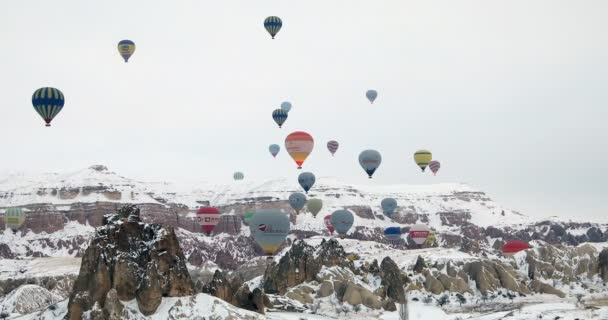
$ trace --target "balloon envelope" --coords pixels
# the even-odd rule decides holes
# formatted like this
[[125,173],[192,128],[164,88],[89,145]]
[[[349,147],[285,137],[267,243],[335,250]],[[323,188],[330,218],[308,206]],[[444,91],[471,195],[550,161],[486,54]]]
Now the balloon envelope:
[[275,109],[272,114],[272,118],[278,125],[280,129],[286,120],[287,120],[288,116],[287,112],[281,109]]
[[329,232],[333,234],[334,230],[335,230],[331,223],[331,215],[328,215],[324,217],[324,221],[325,225]]
[[333,156],[335,154],[339,147],[339,143],[337,141],[333,140],[332,140],[327,143],[327,147],[330,152],[332,155]]
[[384,214],[390,217],[395,211],[397,208],[397,201],[393,198],[386,198],[381,201],[381,205]]
[[59,89],[48,87],[43,87],[35,91],[32,97],[32,104],[35,109],[39,115],[43,118],[46,123],[46,127],[50,127],[51,122],[55,117],[62,109],[64,105],[65,101],[64,95]]
[[282,21],[279,17],[275,16],[268,16],[264,21],[264,26],[268,33],[272,36],[272,40],[280,30],[282,26]]
[[321,199],[314,198],[309,200],[308,200],[306,205],[307,209],[311,212],[314,217],[318,216],[317,215],[321,210],[323,206],[323,203]]
[[416,243],[416,244],[421,245],[425,242],[429,235],[430,231],[429,227],[425,225],[421,224],[416,224],[411,227],[409,233],[410,238]]
[[366,92],[366,96],[369,101],[373,104],[373,103],[376,99],[378,95],[378,94],[376,90],[369,90]]
[[201,226],[202,230],[209,236],[220,220],[220,212],[217,208],[213,207],[201,207],[197,212],[197,217]]
[[298,213],[303,208],[306,203],[307,199],[305,195],[301,193],[292,193],[289,197],[288,201],[289,201],[290,206]]
[[292,106],[290,102],[289,102],[286,101],[281,103],[281,109],[288,113],[289,113],[290,109],[291,111]]
[[241,172],[235,172],[233,175],[233,179],[236,180],[243,180],[244,178],[244,174]]
[[352,226],[354,222],[354,217],[350,211],[346,210],[338,210],[333,212],[331,216],[331,224],[340,235],[345,235]]
[[414,159],[416,163],[421,169],[424,172],[426,168],[432,160],[432,153],[428,150],[422,149],[417,151],[416,151],[414,155]]
[[512,255],[518,252],[529,249],[530,247],[528,243],[523,241],[515,240],[511,241],[508,241],[503,247],[503,254],[506,255]]
[[365,150],[359,154],[359,162],[361,166],[365,171],[368,175],[370,179],[374,173],[380,165],[382,161],[382,158],[379,152],[375,150]]
[[276,157],[280,150],[280,146],[277,144],[271,144],[269,147],[269,151],[273,157]]
[[400,227],[389,227],[384,230],[384,234],[387,239],[392,242],[399,241],[401,238],[401,231]]
[[435,176],[436,174],[440,168],[440,162],[435,160],[429,162],[429,167],[433,173]]
[[4,216],[5,226],[11,229],[17,230],[18,229],[22,226],[26,219],[26,215],[24,211],[20,208],[7,208],[5,211]]
[[133,41],[129,40],[123,40],[118,43],[118,50],[120,54],[126,63],[135,51],[135,45]]
[[290,134],[286,137],[285,142],[285,147],[287,151],[294,160],[298,166],[298,169],[301,169],[304,162],[309,155],[312,151],[314,146],[314,141],[311,135],[306,132],[298,131]]
[[299,183],[305,191],[306,193],[311,189],[314,184],[316,180],[316,178],[314,174],[310,172],[302,172],[298,177],[298,181]]
[[276,209],[264,209],[262,210],[257,210],[250,221],[250,230],[254,239],[267,255],[272,255],[276,253],[289,233],[290,229],[290,221],[286,214]]
[[253,216],[254,216],[255,212],[256,211],[247,211],[243,216],[243,220],[245,225],[248,226],[250,225],[250,221]]

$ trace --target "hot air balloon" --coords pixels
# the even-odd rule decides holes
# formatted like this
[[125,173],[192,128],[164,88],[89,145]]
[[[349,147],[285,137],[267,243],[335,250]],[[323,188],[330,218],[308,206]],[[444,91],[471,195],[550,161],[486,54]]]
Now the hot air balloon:
[[310,211],[315,218],[317,215],[321,210],[323,206],[323,203],[321,199],[314,198],[309,200],[308,199],[306,206],[309,212]]
[[62,110],[65,101],[63,93],[59,90],[55,88],[48,87],[44,87],[35,91],[32,97],[32,102],[33,106],[38,113],[44,120],[46,122],[46,126],[49,127],[51,122],[58,113]]
[[326,215],[324,218],[324,222],[326,227],[330,233],[331,234],[333,234],[334,230],[335,230],[331,223],[331,215]]
[[432,154],[431,152],[427,150],[422,149],[417,151],[416,151],[414,155],[414,159],[416,163],[422,170],[424,172],[426,168],[432,160]]
[[268,33],[272,36],[272,40],[280,30],[282,26],[282,21],[279,17],[275,16],[268,16],[264,21],[264,26]]
[[288,116],[287,112],[281,109],[275,109],[272,113],[272,117],[278,125],[280,129],[286,120],[287,120]]
[[298,215],[299,211],[305,206],[307,199],[305,195],[301,193],[295,192],[297,193],[292,193],[289,197],[288,201],[291,207],[295,210]]
[[292,106],[290,102],[289,102],[286,101],[281,103],[281,109],[288,113],[289,113],[290,109],[291,111]]
[[135,45],[133,41],[129,40],[123,40],[118,43],[118,50],[123,59],[124,59],[125,63],[127,63],[130,57],[131,57],[135,50]]
[[401,231],[400,227],[389,227],[384,230],[384,234],[387,239],[388,239],[390,243],[394,244],[398,243],[401,239]]
[[22,226],[26,219],[26,215],[24,211],[20,208],[7,208],[5,211],[4,218],[5,222],[5,226],[11,229],[16,230],[20,228]]
[[514,241],[508,241],[503,247],[503,254],[507,256],[511,256],[518,252],[529,249],[530,245],[526,242],[517,240],[512,240]]
[[269,151],[273,157],[276,157],[280,150],[280,146],[276,144],[271,144],[269,147]]
[[419,246],[423,244],[426,240],[429,235],[430,231],[429,227],[425,225],[421,224],[416,224],[411,227],[409,231],[409,237]]
[[257,210],[250,221],[250,230],[254,239],[269,257],[270,256],[274,255],[278,250],[290,231],[290,221],[286,214],[279,210],[275,209],[264,209],[260,210]]
[[243,180],[244,178],[244,174],[241,172],[235,172],[233,175],[233,179],[238,181],[239,180]]
[[383,213],[390,218],[397,208],[397,202],[395,199],[391,198],[386,198],[381,201],[381,206],[383,210]]
[[197,217],[201,226],[203,231],[208,235],[210,235],[215,227],[219,222],[221,218],[220,217],[220,212],[217,208],[213,207],[201,207],[197,212]]
[[366,92],[366,96],[369,101],[373,104],[376,99],[378,95],[377,91],[375,90],[369,90]]
[[440,168],[440,162],[435,160],[432,161],[428,163],[430,164],[428,165],[430,169],[433,173],[433,175],[437,175],[436,174]]
[[331,216],[331,224],[335,229],[339,235],[343,238],[352,226],[354,222],[354,217],[350,211],[346,210],[338,210],[333,212]]
[[382,158],[379,152],[375,150],[366,150],[361,152],[359,156],[359,162],[361,166],[366,172],[371,179],[376,169],[381,165]]
[[327,143],[327,147],[330,152],[333,155],[331,156],[335,155],[335,154],[339,147],[339,143],[337,141],[333,140],[332,140]]
[[303,163],[312,151],[314,146],[314,141],[311,135],[305,132],[298,131],[290,134],[286,137],[285,142],[285,146],[287,151],[294,160],[298,166],[298,169],[301,169]]
[[245,225],[248,226],[250,225],[250,221],[253,216],[255,213],[255,211],[247,211],[243,216],[243,220]]
[[298,181],[299,183],[305,191],[307,194],[310,189],[311,189],[314,184],[316,180],[316,178],[314,174],[310,172],[302,172],[298,177]]

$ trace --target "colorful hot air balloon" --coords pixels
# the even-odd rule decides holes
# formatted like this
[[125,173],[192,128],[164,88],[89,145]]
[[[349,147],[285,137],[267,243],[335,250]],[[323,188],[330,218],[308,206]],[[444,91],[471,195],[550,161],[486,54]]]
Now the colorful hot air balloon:
[[278,125],[280,129],[286,120],[287,120],[288,116],[287,112],[281,109],[275,109],[272,113],[272,118]]
[[264,26],[268,33],[272,36],[272,40],[280,30],[282,26],[282,21],[279,17],[275,16],[268,16],[264,21]]
[[518,252],[529,249],[530,245],[526,242],[522,241],[514,240],[512,241],[508,241],[503,247],[503,254],[509,256],[513,255]]
[[305,205],[307,200],[307,199],[305,195],[301,193],[297,192],[296,193],[292,193],[289,197],[288,201],[291,207],[295,210],[298,215],[300,211]]
[[239,180],[243,180],[244,178],[244,174],[241,172],[235,172],[233,175],[233,179],[238,181]]
[[397,202],[395,199],[391,198],[386,198],[381,201],[381,206],[383,210],[383,213],[390,218],[397,208]]
[[310,211],[312,213],[313,217],[316,217],[317,215],[321,210],[323,206],[323,203],[321,199],[314,198],[309,200],[308,199],[306,206],[309,212]]
[[311,135],[305,132],[298,131],[290,134],[286,137],[285,142],[285,146],[287,151],[294,160],[298,166],[298,169],[301,169],[303,163],[312,151],[314,146],[314,141]]
[[429,227],[425,225],[421,224],[416,224],[411,227],[409,231],[409,237],[418,245],[422,245],[427,239],[429,235],[430,231]]
[[394,244],[400,241],[401,239],[401,228],[399,227],[389,227],[384,230],[384,234],[387,239],[388,239],[390,243]]
[[250,230],[254,239],[269,257],[270,256],[274,255],[278,250],[290,231],[290,221],[286,214],[279,210],[275,209],[265,209],[261,210],[257,210],[255,214],[251,219],[250,224]]
[[247,211],[243,216],[243,220],[245,225],[248,226],[250,225],[250,221],[253,216],[254,216],[255,212],[256,211]]
[[378,95],[377,91],[375,90],[369,90],[366,92],[366,96],[369,101],[373,104],[376,99]]
[[26,215],[24,211],[20,208],[7,208],[4,214],[5,226],[11,229],[16,230],[20,228],[24,223],[26,220]]
[[35,91],[32,97],[32,102],[33,106],[38,113],[44,120],[46,122],[46,126],[49,127],[51,122],[58,113],[62,110],[65,101],[63,93],[59,90],[55,88],[48,87],[44,87]]
[[330,152],[333,155],[331,156],[335,155],[335,154],[339,147],[339,143],[337,141],[333,140],[332,140],[327,143],[327,147]]
[[436,174],[440,168],[440,162],[435,160],[432,161],[428,163],[430,164],[428,165],[430,169],[433,173],[433,175],[437,175]]
[[271,144],[269,147],[269,151],[273,157],[276,157],[280,150],[280,146],[276,144]]
[[298,181],[299,183],[305,191],[307,194],[310,189],[311,189],[314,184],[316,180],[316,178],[314,174],[310,172],[302,172],[298,177]]
[[361,166],[366,172],[371,179],[376,169],[381,165],[382,158],[379,152],[375,150],[366,150],[361,152],[359,156],[359,162]]
[[352,226],[354,222],[354,217],[350,211],[346,210],[338,210],[333,212],[331,216],[331,224],[335,229],[340,236],[344,237],[348,231]]
[[213,207],[201,207],[197,212],[197,217],[201,226],[203,231],[208,235],[212,235],[211,234],[213,230],[219,222],[221,218],[220,217],[220,212],[217,208]]
[[292,106],[290,102],[289,102],[286,101],[281,103],[281,109],[288,113],[289,113],[290,109],[291,111]]
[[131,57],[135,50],[135,45],[133,41],[129,40],[123,40],[118,43],[118,50],[123,59],[124,59],[125,63],[127,63],[130,57]]
[[431,152],[427,150],[422,149],[417,151],[416,151],[414,155],[414,159],[416,163],[422,170],[424,172],[426,168],[432,160],[432,154]]
[[324,222],[326,227],[330,233],[331,234],[333,234],[334,230],[335,230],[331,223],[331,215],[326,215],[324,218]]

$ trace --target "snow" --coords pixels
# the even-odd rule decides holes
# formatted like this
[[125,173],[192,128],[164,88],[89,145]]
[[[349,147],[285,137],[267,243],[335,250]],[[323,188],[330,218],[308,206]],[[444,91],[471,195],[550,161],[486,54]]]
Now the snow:
[[0,301],[0,312],[17,313],[30,313],[45,308],[49,305],[62,300],[62,298],[50,292],[46,289],[37,285],[27,284],[28,285],[23,285],[14,290]]
[[81,258],[67,257],[46,257],[44,258],[37,258],[21,260],[2,259],[0,265],[0,280],[20,279],[22,278],[26,279],[44,277],[51,277],[69,275],[77,275],[79,271],[81,262]]

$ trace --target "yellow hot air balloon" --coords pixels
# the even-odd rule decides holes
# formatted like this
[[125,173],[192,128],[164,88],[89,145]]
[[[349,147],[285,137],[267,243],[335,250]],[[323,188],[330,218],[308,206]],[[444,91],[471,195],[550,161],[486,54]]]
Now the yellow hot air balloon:
[[422,149],[417,151],[416,151],[414,155],[414,159],[416,163],[422,170],[424,172],[426,168],[432,160],[432,153],[428,150]]

